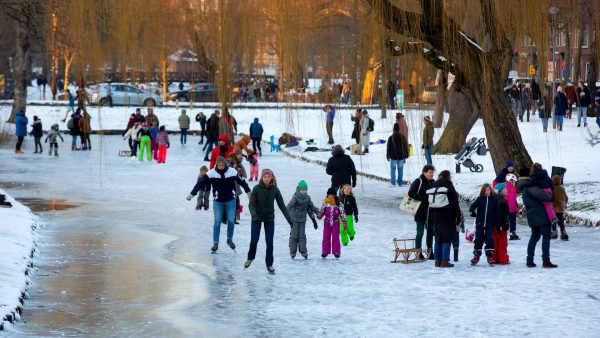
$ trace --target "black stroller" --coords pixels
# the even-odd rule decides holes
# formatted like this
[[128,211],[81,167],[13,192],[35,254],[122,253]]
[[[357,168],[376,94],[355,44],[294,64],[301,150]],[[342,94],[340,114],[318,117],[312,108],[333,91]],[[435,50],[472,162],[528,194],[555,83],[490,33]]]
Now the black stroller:
[[481,156],[486,155],[487,149],[484,138],[476,139],[478,138],[473,137],[463,146],[459,152],[455,157],[456,163],[456,173],[460,173],[461,164],[468,168],[472,172],[482,172],[484,167],[480,164],[475,164],[471,158],[471,156],[475,153]]

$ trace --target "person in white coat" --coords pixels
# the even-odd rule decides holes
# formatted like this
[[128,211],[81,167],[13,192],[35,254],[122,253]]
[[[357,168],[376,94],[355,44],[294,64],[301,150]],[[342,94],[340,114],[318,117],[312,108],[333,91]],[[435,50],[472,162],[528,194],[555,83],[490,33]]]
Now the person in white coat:
[[363,109],[362,111],[363,117],[360,122],[360,141],[361,145],[364,149],[363,154],[365,154],[369,152],[370,135],[369,127],[370,119],[368,115],[367,109]]

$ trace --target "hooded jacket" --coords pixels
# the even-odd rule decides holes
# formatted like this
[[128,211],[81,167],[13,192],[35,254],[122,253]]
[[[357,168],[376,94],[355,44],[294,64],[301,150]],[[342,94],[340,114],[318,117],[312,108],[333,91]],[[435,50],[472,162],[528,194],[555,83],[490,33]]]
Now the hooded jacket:
[[239,148],[237,149],[245,150],[247,154],[253,154],[254,152],[253,150],[248,147],[248,146],[251,141],[251,137],[248,135],[244,135],[241,139],[234,144],[234,148]]
[[222,139],[225,143],[224,147],[220,145],[214,148],[211,154],[210,161],[210,169],[214,168],[215,166],[216,159],[220,156],[222,156],[226,158],[233,152],[233,148],[229,143],[228,138],[224,133],[217,138],[221,141]]
[[274,211],[274,204],[276,201],[279,208],[290,225],[292,224],[292,220],[285,205],[281,194],[277,186],[275,177],[273,175],[271,183],[267,186],[260,179],[258,184],[251,191],[249,201],[249,207],[253,223],[254,222],[261,222],[274,220],[275,216]]
[[15,119],[16,128],[15,133],[16,131],[16,136],[20,137],[24,137],[27,136],[27,129],[28,119],[23,111],[18,111],[16,114],[16,121]]
[[351,157],[345,154],[343,148],[339,147],[334,147],[334,149],[332,152],[332,157],[328,161],[326,168],[326,173],[331,176],[332,187],[340,187],[345,184],[350,184],[354,187],[356,184],[356,172],[355,165]]
[[568,201],[568,197],[564,188],[561,182],[560,176],[555,175],[552,177],[553,189],[553,193],[554,197],[553,204],[554,211],[557,213],[564,213],[566,209],[566,205]]
[[252,139],[261,139],[263,134],[263,128],[261,124],[260,125],[259,120],[258,118],[254,118],[254,122],[250,125],[249,132],[251,140]]

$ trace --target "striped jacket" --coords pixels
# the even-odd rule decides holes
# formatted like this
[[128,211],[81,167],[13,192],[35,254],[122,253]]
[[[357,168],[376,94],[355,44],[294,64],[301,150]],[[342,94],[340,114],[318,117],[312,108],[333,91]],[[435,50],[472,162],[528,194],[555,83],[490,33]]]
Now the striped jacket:
[[236,190],[235,183],[238,183],[243,188],[246,193],[250,193],[250,189],[247,183],[243,178],[239,176],[237,171],[230,167],[220,170],[215,167],[207,172],[206,176],[207,176],[212,187],[214,200],[218,202],[228,202],[236,198]]

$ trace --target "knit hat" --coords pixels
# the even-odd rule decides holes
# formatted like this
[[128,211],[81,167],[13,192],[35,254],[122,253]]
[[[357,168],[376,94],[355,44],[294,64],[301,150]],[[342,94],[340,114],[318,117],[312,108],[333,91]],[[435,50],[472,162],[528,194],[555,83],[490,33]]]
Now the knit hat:
[[497,183],[499,184],[495,185],[494,189],[497,193],[498,192],[505,188],[507,186],[503,183]]
[[506,175],[506,180],[507,182],[512,180],[513,181],[517,181],[517,176],[514,174],[510,173]]
[[301,180],[298,184],[298,190],[308,190],[308,188],[307,183],[303,180]]
[[223,162],[226,166],[227,164],[227,162],[225,158],[226,157],[220,156],[216,159],[216,163],[215,161],[216,164]]
[[221,134],[218,139],[220,141],[224,141],[222,142],[228,143],[229,140],[228,139],[227,135],[223,134]]
[[426,123],[431,122],[431,118],[429,116],[425,116],[424,119],[424,120]]
[[327,195],[331,195],[336,196],[337,194],[337,192],[335,188],[334,187],[330,187],[329,189],[328,187],[327,194]]
[[510,167],[514,167],[514,162],[512,160],[508,160],[506,163],[506,167],[505,165],[506,168]]
[[261,177],[267,176],[272,177],[273,177],[273,173],[271,169],[263,169],[261,173]]

